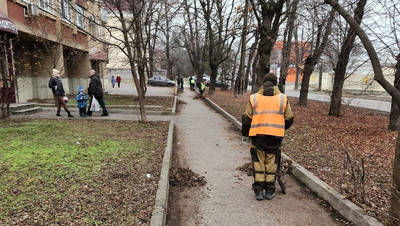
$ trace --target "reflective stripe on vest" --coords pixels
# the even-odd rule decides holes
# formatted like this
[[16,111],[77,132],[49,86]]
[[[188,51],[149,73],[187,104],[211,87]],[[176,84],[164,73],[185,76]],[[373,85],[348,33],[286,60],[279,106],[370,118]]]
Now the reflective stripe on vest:
[[204,84],[201,83],[201,90],[205,90],[205,88]]
[[275,136],[284,137],[285,125],[284,113],[286,109],[287,101],[287,96],[281,93],[277,95],[271,96],[264,96],[257,93],[250,96],[250,100],[253,110],[252,121],[249,133],[249,136],[256,136],[257,134],[264,135],[271,135]]

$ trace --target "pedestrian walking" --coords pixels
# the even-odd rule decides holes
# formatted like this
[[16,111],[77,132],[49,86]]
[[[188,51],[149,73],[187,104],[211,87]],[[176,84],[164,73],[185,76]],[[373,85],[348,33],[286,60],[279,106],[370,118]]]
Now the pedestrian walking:
[[89,71],[90,82],[89,84],[88,93],[91,97],[90,103],[87,111],[87,115],[90,116],[92,115],[91,106],[93,99],[93,97],[95,97],[99,103],[102,108],[103,112],[101,116],[108,116],[108,112],[105,105],[103,98],[103,94],[102,85],[99,75],[97,75],[95,69],[94,71],[93,69]]
[[120,86],[122,79],[120,75],[118,74],[116,78],[116,82],[118,83],[118,88],[120,88]]
[[245,111],[242,117],[242,135],[247,136],[251,138],[251,147],[250,151],[255,174],[254,175],[254,182],[252,186],[257,200],[272,199],[275,195],[275,183],[278,165],[277,164],[280,159],[280,148],[286,130],[293,124],[294,118],[289,102],[286,95],[280,92],[277,86],[277,76],[272,73],[268,73],[264,78],[262,87],[259,92],[251,95]]
[[76,96],[77,104],[79,111],[80,116],[82,117],[86,117],[86,109],[87,105],[86,100],[87,102],[88,98],[84,93],[83,88],[84,87],[80,86],[78,88],[78,94]]
[[116,78],[115,80],[114,76],[112,76],[111,79],[112,88],[114,88],[116,83]]
[[61,108],[62,106],[67,113],[69,118],[70,117],[74,117],[70,112],[67,107],[65,101],[68,99],[65,95],[65,91],[64,91],[61,77],[60,73],[57,69],[53,69],[52,72],[52,77],[49,81],[48,87],[52,89],[52,92],[54,96],[57,108],[57,112],[56,116],[61,116],[60,111],[61,113]]

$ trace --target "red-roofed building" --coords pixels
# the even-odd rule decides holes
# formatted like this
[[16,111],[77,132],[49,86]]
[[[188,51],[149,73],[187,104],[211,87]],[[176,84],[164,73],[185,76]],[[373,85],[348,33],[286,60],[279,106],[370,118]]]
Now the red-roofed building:
[[[271,54],[271,58],[270,63],[274,66],[270,68],[278,75],[279,75],[282,61],[282,57],[283,41],[276,41],[274,47],[274,48]],[[286,80],[286,82],[295,82],[296,74],[296,65],[299,61],[296,58],[296,46],[294,42],[292,42],[291,50],[290,55],[290,59],[288,73]],[[299,45],[300,51],[304,53],[302,58],[300,62],[304,62],[308,55],[308,51],[306,50],[309,50],[311,46],[306,42],[299,42]],[[300,67],[302,68],[304,64],[300,63]]]

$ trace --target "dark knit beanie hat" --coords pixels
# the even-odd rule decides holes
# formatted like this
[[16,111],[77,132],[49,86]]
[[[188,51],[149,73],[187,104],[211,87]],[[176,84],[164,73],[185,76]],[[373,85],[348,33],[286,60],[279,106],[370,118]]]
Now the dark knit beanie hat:
[[277,84],[277,76],[273,73],[268,73],[264,76],[263,80],[263,84],[267,81],[271,81],[275,87]]

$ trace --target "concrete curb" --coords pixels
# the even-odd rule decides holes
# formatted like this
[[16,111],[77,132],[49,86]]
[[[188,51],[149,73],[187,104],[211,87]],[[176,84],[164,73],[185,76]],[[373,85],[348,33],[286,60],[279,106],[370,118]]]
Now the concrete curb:
[[167,140],[167,145],[165,150],[163,159],[162,166],[158,188],[156,196],[150,224],[152,226],[164,226],[166,223],[166,219],[168,206],[169,186],[169,176],[171,163],[172,151],[173,141],[174,127],[174,123],[172,120],[170,123]]
[[[362,209],[358,206],[347,199],[342,195],[337,192],[331,187],[327,184],[318,178],[309,171],[294,161],[288,156],[282,152],[282,157],[288,161],[292,162],[292,172],[295,177],[309,188],[318,194],[317,195],[326,201],[337,211],[345,218],[353,223],[358,226],[379,226],[384,225],[378,221],[374,218],[364,214]],[[225,117],[234,124],[235,127],[241,131],[242,125],[239,121],[208,98],[205,98],[206,102],[208,103]]]
[[175,95],[174,100],[172,111],[172,115],[175,115],[176,113],[177,99],[177,98]]

